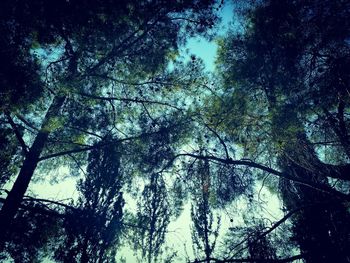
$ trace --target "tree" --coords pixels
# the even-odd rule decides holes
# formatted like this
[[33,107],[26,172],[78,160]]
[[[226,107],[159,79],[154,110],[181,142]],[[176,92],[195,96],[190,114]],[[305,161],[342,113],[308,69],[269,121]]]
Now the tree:
[[123,185],[124,177],[121,167],[121,153],[117,144],[111,143],[114,139],[107,135],[102,141],[98,142],[103,147],[92,150],[89,154],[89,162],[86,177],[79,182],[78,189],[81,195],[76,210],[69,209],[65,218],[64,227],[65,240],[59,249],[55,254],[56,259],[63,262],[72,262],[73,257],[76,262],[114,262],[122,228],[124,199],[121,190]]
[[[44,103],[43,114],[29,121],[20,115],[21,110],[14,110],[11,100],[25,85],[11,86],[8,91],[6,111],[17,118],[26,125],[36,122],[34,134],[22,137],[15,131],[18,140],[32,145],[29,147],[21,143],[24,152],[27,150],[17,178],[2,207],[0,214],[2,235],[7,231],[40,161],[47,160],[55,157],[87,151],[95,147],[81,147],[81,143],[71,142],[70,138],[80,138],[80,141],[96,135],[96,130],[101,129],[101,123],[84,123],[84,117],[70,113],[76,104],[87,111],[94,111],[94,107],[80,104],[82,99],[87,98],[109,101],[122,101],[140,103],[146,103],[134,97],[133,83],[151,78],[158,70],[165,68],[167,56],[176,49],[178,39],[183,31],[175,14],[182,14],[185,21],[187,16],[194,16],[195,23],[187,23],[188,32],[203,32],[210,24],[213,17],[211,11],[212,1],[196,1],[189,3],[176,2],[171,4],[163,1],[143,1],[135,3],[124,1],[116,3],[112,1],[60,1],[52,5],[39,0],[30,2],[20,1],[14,5],[9,1],[3,1],[1,10],[5,15],[1,23],[2,29],[9,39],[18,39],[18,54],[24,56],[29,65],[23,64],[23,68],[14,65],[23,77],[23,82],[31,83],[25,87],[36,95],[45,90],[40,98]],[[113,83],[123,84],[125,88],[113,90]],[[41,60],[39,67],[30,67],[36,58]],[[62,150],[62,142],[67,142],[62,152],[55,152],[57,146]],[[129,98],[115,97],[126,93]],[[114,106],[111,102],[112,114],[116,114]],[[26,72],[30,69],[38,69],[36,75],[32,71]],[[98,114],[92,113],[93,118],[97,118]],[[13,25],[18,31],[10,30]],[[35,106],[41,106],[38,99]],[[11,32],[20,32],[13,36]],[[5,72],[5,76],[14,76]],[[45,78],[45,84],[39,81]],[[150,61],[151,56],[155,61]]]
[[[199,162],[196,168],[193,193],[193,202],[191,208],[191,217],[193,222],[192,229],[192,235],[193,247],[196,257],[200,258],[204,256],[205,262],[210,263],[216,244],[216,241],[219,233],[220,221],[220,216],[214,222],[214,216],[212,211],[210,202],[211,190],[211,177],[209,164],[208,160],[199,161]],[[212,224],[216,221],[216,226]]]
[[[328,124],[331,118],[325,116],[322,112],[337,107],[338,95],[347,89],[335,83],[325,89],[323,85],[324,81],[329,82],[333,74],[322,74],[322,82],[320,76],[320,71],[334,67],[333,58],[329,60],[322,57],[331,54],[343,58],[350,51],[344,43],[349,31],[339,24],[337,8],[345,8],[346,4],[341,1],[325,2],[313,1],[306,3],[302,1],[267,1],[248,11],[249,22],[246,31],[242,34],[233,34],[223,42],[220,57],[223,62],[221,69],[226,83],[226,91],[244,111],[243,122],[252,119],[257,119],[250,131],[237,129],[232,136],[242,138],[248,156],[256,158],[270,156],[284,173],[291,175],[296,179],[301,179],[314,185],[329,188],[329,178],[340,178],[347,181],[347,171],[339,172],[348,163],[328,164],[319,159],[315,143],[311,141],[310,134],[318,134],[323,127],[318,126],[319,121]],[[338,244],[340,239],[347,243],[341,236],[348,232],[345,221],[347,217],[346,209],[343,204],[328,208],[318,205],[304,213],[296,220],[296,229],[308,229],[299,236],[298,240],[301,251],[306,253],[305,259],[309,262],[328,262],[334,260],[341,262],[348,262],[342,246],[334,250],[328,241]],[[282,194],[286,207],[292,210],[305,203],[310,204],[327,201],[336,202],[337,198],[292,181],[281,180]],[[342,110],[347,105],[341,102],[338,121],[333,122],[333,128],[338,129],[336,125],[343,124],[342,135],[346,138],[347,122]],[[342,230],[336,234],[329,228],[330,222],[342,222]],[[241,115],[237,117],[233,115],[224,125],[230,122],[239,123],[242,119]],[[343,151],[346,155],[346,143],[341,141],[341,136],[337,136],[336,140],[343,146]],[[339,52],[332,54],[333,46],[339,46]],[[330,33],[329,28],[336,28],[340,31]],[[345,17],[349,15],[345,11],[341,16]],[[320,33],[322,27],[328,29]],[[329,133],[328,128],[321,132]],[[329,89],[335,91],[330,94]],[[334,150],[330,146],[327,150]]]
[[[180,216],[186,202],[190,200],[192,245],[197,262],[290,262],[300,259],[310,262],[349,262],[350,230],[348,204],[350,200],[349,82],[350,46],[349,4],[345,1],[292,0],[237,1],[243,18],[242,30],[234,26],[228,34],[218,40],[219,49],[216,72],[211,76],[205,73],[201,59],[189,54],[189,61],[180,56],[179,46],[194,35],[208,36],[215,19],[213,8],[219,8],[224,2],[206,0],[186,1],[103,1],[61,0],[49,4],[41,0],[14,2],[5,0],[0,3],[1,61],[7,65],[0,65],[0,164],[0,185],[7,188],[2,190],[0,220],[1,260],[12,259],[19,262],[43,261],[48,258],[61,262],[115,262],[119,248],[132,243],[142,262],[172,262],[179,253],[168,253],[167,235],[170,222]],[[56,168],[64,168],[76,178],[79,197],[71,202],[39,198],[28,191],[29,184],[34,180],[48,181]],[[264,187],[268,187],[268,195],[283,201],[282,215],[274,218],[265,208]],[[138,200],[133,214],[132,198]],[[235,216],[243,220],[236,226]],[[225,245],[219,241],[225,233]],[[54,179],[60,181],[59,173]]]
[[142,199],[138,203],[137,213],[136,217],[137,226],[134,231],[135,236],[132,238],[135,249],[140,249],[142,256],[148,263],[157,262],[162,252],[164,245],[166,232],[170,221],[171,211],[169,208],[169,203],[164,180],[160,174],[151,174],[149,184],[145,185],[142,195]]

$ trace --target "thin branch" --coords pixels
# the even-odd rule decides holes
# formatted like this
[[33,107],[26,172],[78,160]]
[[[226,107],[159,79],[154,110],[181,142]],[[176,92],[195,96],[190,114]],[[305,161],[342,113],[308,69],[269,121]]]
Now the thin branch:
[[21,134],[20,133],[17,126],[11,117],[10,113],[6,111],[5,114],[9,123],[11,126],[20,145],[21,145],[22,151],[25,157],[28,153],[28,147],[24,141]]
[[[46,209],[41,207],[37,207],[27,206],[22,204],[21,203],[20,208],[25,210],[32,211],[42,214],[46,215],[53,216],[61,218],[64,218],[66,215],[50,209]],[[4,203],[6,199],[4,198],[0,198],[0,203]]]
[[[276,222],[267,230],[263,232],[252,240],[252,242],[256,242],[264,237],[273,231],[292,216],[297,213],[303,210],[314,206],[321,205],[321,204],[324,205],[327,203],[319,203],[315,204],[316,203],[308,205],[307,205],[296,208],[290,211],[282,218]],[[247,237],[234,246],[231,250],[232,251],[234,250],[247,241],[248,241],[249,238]],[[245,249],[248,248],[248,245],[246,245],[239,249],[239,250],[236,254]]]
[[140,82],[133,82],[127,81],[120,79],[115,78],[110,76],[106,74],[91,74],[88,76],[91,76],[101,78],[106,80],[110,80],[114,82],[116,82],[120,84],[135,86],[140,86],[154,84],[158,84],[167,86],[174,85],[174,83],[167,82],[155,80],[152,80]]
[[47,203],[56,205],[61,206],[65,208],[67,208],[71,210],[79,210],[79,208],[76,208],[72,206],[66,204],[51,200],[38,198],[31,197],[29,196],[25,196],[23,199],[23,201],[32,201],[42,203]]
[[89,151],[103,147],[110,144],[111,143],[121,143],[126,141],[130,141],[140,139],[157,134],[161,132],[164,132],[164,128],[161,128],[160,130],[153,132],[140,134],[140,135],[130,137],[111,141],[105,143],[93,145],[88,147],[79,148],[65,151],[55,153],[40,157],[38,162],[49,159],[66,155],[84,152]]
[[156,122],[152,116],[151,115],[144,103],[142,103],[143,108],[144,108],[147,115],[153,122],[153,123],[157,123]]
[[97,137],[101,139],[103,139],[103,136],[97,134],[89,131],[87,131],[83,129],[76,127],[72,126],[68,126],[68,128],[76,130],[87,134],[90,135]]
[[69,157],[73,159],[73,160],[76,164],[81,172],[86,176],[86,172],[84,170],[81,166],[79,161],[71,154],[68,154]]
[[230,158],[227,147],[224,141],[221,137],[215,130],[216,129],[211,128],[209,125],[205,124],[205,125],[218,139],[222,145],[225,151],[226,157],[227,159],[231,159]]
[[135,98],[131,98],[115,97],[107,97],[99,96],[91,94],[85,93],[79,93],[79,95],[93,99],[97,100],[101,100],[112,101],[114,100],[126,102],[131,102],[143,104],[145,103],[148,104],[156,104],[173,108],[177,110],[182,110],[182,109],[178,107],[173,105],[166,102],[157,101],[147,100]]
[[[129,48],[134,45],[139,41],[147,34],[149,33],[152,28],[156,25],[160,18],[161,17],[157,17],[153,22],[149,24],[151,21],[155,16],[156,15],[152,14],[149,19],[148,19],[127,37],[118,45],[113,47],[109,53],[104,57],[100,59],[97,63],[87,70],[88,75],[97,71],[99,67],[100,67],[111,59],[114,55],[118,53],[118,52],[121,53],[121,49],[124,47],[128,47]],[[161,10],[156,10],[155,14],[156,14]],[[140,32],[142,32],[139,36],[135,36]],[[132,38],[135,37],[134,41]]]
[[62,144],[66,144],[79,146],[83,146],[87,147],[88,146],[92,146],[88,144],[77,143],[72,141],[65,141],[53,138],[52,139],[48,139],[48,142],[53,143]]
[[34,130],[39,131],[39,128],[35,127],[35,125],[26,120],[21,114],[17,113],[15,113],[15,116],[22,122],[29,127]]

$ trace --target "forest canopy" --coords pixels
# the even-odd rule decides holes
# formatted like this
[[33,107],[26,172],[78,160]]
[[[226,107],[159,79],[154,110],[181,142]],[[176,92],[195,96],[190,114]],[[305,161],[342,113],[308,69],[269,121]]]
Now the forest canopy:
[[[207,262],[304,262],[309,263],[350,262],[350,2],[342,0],[272,0],[226,1],[204,0],[181,1],[153,0],[62,0],[54,1],[32,0],[1,0],[0,8],[0,262],[149,262]],[[195,48],[186,52],[187,44],[195,38],[217,46],[215,69],[211,72],[205,66],[205,59],[197,55]],[[43,187],[64,193],[62,198],[44,195]],[[227,19],[232,19],[227,31],[221,28]]]

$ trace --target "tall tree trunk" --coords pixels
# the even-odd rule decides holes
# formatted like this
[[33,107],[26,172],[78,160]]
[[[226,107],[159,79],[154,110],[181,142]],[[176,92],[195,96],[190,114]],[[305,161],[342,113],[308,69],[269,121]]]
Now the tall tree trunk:
[[50,133],[50,129],[49,125],[54,116],[58,116],[60,110],[64,102],[65,98],[64,96],[55,96],[45,116],[42,126],[33,143],[26,156],[20,171],[15,182],[4,203],[1,209],[0,214],[0,238],[4,237],[5,231],[9,231],[10,226],[13,219],[18,210],[24,195],[28,187],[39,161],[40,156],[47,141],[48,137]]
[[[293,220],[293,235],[294,239],[298,244],[301,251],[305,256],[305,261],[308,263],[349,262],[350,253],[348,250],[350,243],[350,225],[349,223],[350,217],[345,206],[336,197],[296,183],[282,179],[281,183],[284,203],[288,210],[292,210],[307,204],[311,205],[309,209],[301,211]],[[328,171],[322,170],[322,165],[313,148],[309,143],[301,125],[296,121],[292,121],[289,127],[300,127],[295,134],[289,134],[289,139],[286,143],[279,159],[279,165],[283,171],[297,178],[305,179],[318,184],[329,185],[327,177]],[[324,202],[334,202],[334,206],[324,205],[312,206],[312,204],[318,204]]]

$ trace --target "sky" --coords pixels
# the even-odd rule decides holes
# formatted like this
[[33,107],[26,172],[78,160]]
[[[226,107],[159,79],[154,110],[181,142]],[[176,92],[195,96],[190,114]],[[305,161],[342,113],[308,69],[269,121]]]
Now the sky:
[[[218,47],[215,38],[212,42],[202,37],[193,37],[188,40],[185,47],[182,48],[180,54],[186,56],[186,52],[188,57],[184,60],[189,60],[189,55],[193,54],[203,60],[206,70],[210,72],[215,72],[215,64]],[[228,29],[230,25],[234,23],[233,11],[234,7],[231,1],[225,1],[224,5],[220,11],[219,10],[219,15],[221,19],[221,23],[217,26],[216,30],[218,31],[218,37],[223,36]]]

